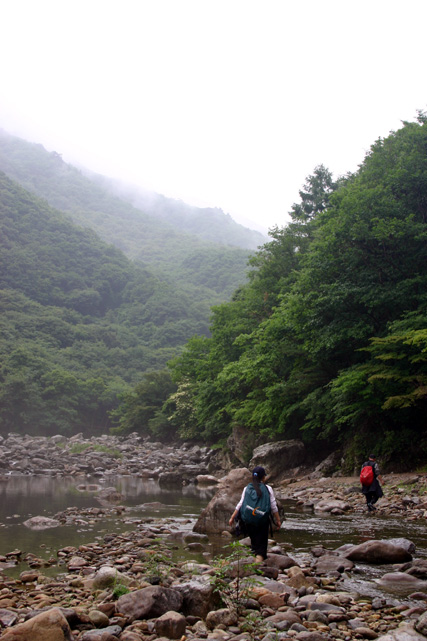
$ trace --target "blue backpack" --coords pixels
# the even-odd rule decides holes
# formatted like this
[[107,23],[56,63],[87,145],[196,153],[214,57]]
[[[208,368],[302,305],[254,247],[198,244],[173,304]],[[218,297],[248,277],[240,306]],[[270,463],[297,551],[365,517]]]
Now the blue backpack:
[[253,484],[249,483],[245,490],[243,501],[240,512],[242,520],[247,524],[261,525],[269,521],[271,510],[270,494],[266,486],[261,482],[259,486],[261,490],[261,496],[258,496]]

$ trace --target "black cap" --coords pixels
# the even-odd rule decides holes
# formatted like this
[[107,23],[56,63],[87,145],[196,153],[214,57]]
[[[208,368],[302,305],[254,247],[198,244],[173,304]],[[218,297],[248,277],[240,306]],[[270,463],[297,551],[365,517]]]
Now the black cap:
[[377,458],[375,454],[370,454],[369,457],[371,459],[375,459]]
[[266,472],[264,468],[260,466],[256,466],[253,470],[252,472],[252,476],[256,476],[259,480],[265,477],[266,476]]

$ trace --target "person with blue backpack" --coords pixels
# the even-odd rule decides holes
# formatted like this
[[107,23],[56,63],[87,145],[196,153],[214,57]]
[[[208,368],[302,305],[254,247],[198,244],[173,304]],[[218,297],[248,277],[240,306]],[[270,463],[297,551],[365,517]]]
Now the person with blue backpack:
[[252,482],[247,485],[243,491],[240,499],[229,521],[230,527],[240,512],[240,517],[243,522],[246,532],[249,536],[251,541],[251,548],[256,558],[256,563],[262,563],[267,557],[268,538],[270,522],[270,516],[272,516],[277,527],[280,528],[281,523],[277,504],[273,490],[270,486],[265,484],[266,474],[265,469],[260,466],[256,466],[252,472]]

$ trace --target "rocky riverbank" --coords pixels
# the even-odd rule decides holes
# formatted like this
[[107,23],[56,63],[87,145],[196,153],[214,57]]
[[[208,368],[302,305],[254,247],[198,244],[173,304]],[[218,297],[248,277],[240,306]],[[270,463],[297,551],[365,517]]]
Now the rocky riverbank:
[[[200,552],[209,541],[205,535],[180,531],[177,526],[152,520],[126,533],[106,535],[102,541],[73,548],[59,549],[56,562],[62,565],[63,573],[53,579],[46,575],[34,556],[32,569],[23,571],[18,579],[8,579],[6,573],[0,578],[0,622],[5,640],[42,641],[153,641],[158,638],[189,640],[238,641],[255,638],[270,641],[310,641],[366,639],[425,639],[427,635],[427,561],[416,558],[416,551],[410,541],[404,539],[343,547],[337,550],[329,550],[317,545],[304,560],[297,561],[289,550],[272,542],[266,562],[258,569],[242,542],[240,554],[234,546],[224,553],[226,557],[203,563],[195,561],[173,562],[173,550],[179,543]],[[379,598],[370,599],[345,589],[345,578],[350,576],[357,560],[390,563],[390,570],[381,580],[403,584],[411,599]],[[19,559],[20,551],[14,550],[7,557]]]
[[[130,509],[120,505],[120,496],[111,488],[100,497],[101,507],[79,510],[71,507],[60,514],[52,514],[52,523],[27,523],[27,527],[57,527],[81,519],[106,517],[128,519],[128,531],[119,534],[112,532],[93,543],[60,549],[49,560],[13,549],[0,560],[0,637],[8,641],[153,641],[160,639],[227,641],[262,639],[269,641],[325,641],[379,638],[383,641],[425,641],[427,637],[427,560],[418,556],[413,542],[403,539],[367,541],[359,545],[344,545],[332,550],[317,544],[305,555],[294,554],[287,544],[270,543],[268,558],[262,567],[255,566],[244,539],[238,547],[225,548],[233,540],[226,522],[247,479],[248,469],[236,468],[227,473],[232,461],[208,449],[185,445],[178,449],[141,441],[136,435],[124,440],[111,437],[92,439],[55,437],[48,439],[12,435],[0,441],[0,465],[5,483],[12,474],[90,475],[96,484],[97,477],[130,474],[183,483],[218,483],[218,490],[192,531],[171,519],[133,518]],[[280,503],[291,499],[304,510],[325,513],[332,519],[366,509],[356,478],[324,477],[320,471],[301,467],[281,471],[273,484]],[[426,474],[388,475],[384,479],[385,496],[379,503],[378,512],[423,521],[427,515],[427,478]],[[359,564],[384,567],[379,582],[390,596],[367,597],[348,585]],[[211,558],[208,531],[220,533],[225,547],[222,558]],[[188,561],[176,561],[174,551],[181,546],[187,550]],[[8,576],[8,564],[23,568],[17,579]],[[49,572],[57,565],[54,578]]]
[[10,434],[5,438],[0,436],[0,480],[5,483],[12,474],[64,476],[78,476],[83,474],[94,478],[115,475],[135,475],[145,478],[155,478],[162,484],[180,483],[180,485],[197,481],[197,476],[211,476],[210,481],[214,483],[223,470],[230,467],[230,461],[219,452],[206,447],[184,444],[175,447],[143,439],[136,434],[132,434],[125,438],[107,435],[85,439],[81,433],[70,438],[60,435],[49,437]]

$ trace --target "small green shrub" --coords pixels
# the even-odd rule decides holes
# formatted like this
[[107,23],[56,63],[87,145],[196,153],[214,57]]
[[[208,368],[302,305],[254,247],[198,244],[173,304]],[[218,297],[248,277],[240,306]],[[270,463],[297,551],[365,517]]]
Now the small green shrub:
[[118,583],[113,589],[112,594],[113,601],[118,599],[125,594],[129,593],[130,591],[128,587],[122,584]]

